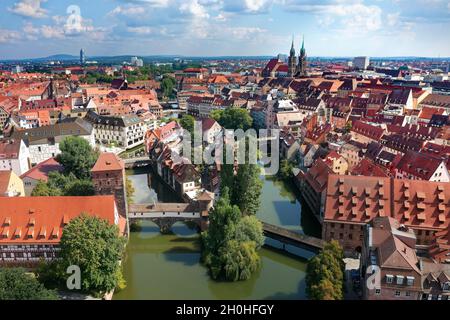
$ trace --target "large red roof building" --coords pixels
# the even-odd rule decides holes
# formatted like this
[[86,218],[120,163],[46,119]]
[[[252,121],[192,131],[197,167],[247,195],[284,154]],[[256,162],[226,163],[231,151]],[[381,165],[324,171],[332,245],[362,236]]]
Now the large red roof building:
[[106,220],[112,225],[117,225],[121,235],[125,234],[126,220],[119,216],[113,196],[91,196],[89,197],[19,197],[0,197],[0,242],[0,265],[31,264],[36,264],[40,259],[51,260],[57,256],[58,247],[64,228],[70,221],[83,213]]

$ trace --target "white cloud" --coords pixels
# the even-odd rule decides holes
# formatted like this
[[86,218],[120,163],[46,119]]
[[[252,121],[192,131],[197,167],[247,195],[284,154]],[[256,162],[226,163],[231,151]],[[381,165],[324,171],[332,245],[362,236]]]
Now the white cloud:
[[9,11],[22,16],[36,18],[42,18],[46,17],[48,11],[42,8],[41,9],[41,4],[47,0],[22,0],[20,1],[15,3],[12,8],[9,8]]
[[183,13],[188,13],[192,15],[195,19],[209,18],[209,14],[204,6],[200,4],[198,0],[189,0],[191,1],[184,2],[180,7],[180,11]]
[[121,15],[133,17],[134,16],[143,14],[146,12],[146,8],[143,6],[126,6],[128,7],[122,6],[118,6],[110,12],[107,14],[111,16],[120,15]]
[[40,32],[44,38],[51,39],[61,39],[65,38],[65,34],[63,29],[57,26],[54,26],[44,25],[40,28]]
[[287,4],[287,8],[291,8],[293,10],[315,13],[319,26],[327,28],[333,27],[331,28],[353,33],[363,33],[373,31],[379,31],[382,27],[382,10],[379,6],[373,5],[366,5],[359,1],[355,0],[336,0],[332,1],[318,1],[317,3],[308,1],[299,3],[296,1],[291,1]]
[[247,9],[251,12],[255,12],[259,11],[265,7],[270,1],[266,0],[245,0],[245,2]]
[[21,37],[20,33],[14,30],[2,29],[0,29],[0,43],[7,43],[12,42],[16,40],[19,40]]
[[209,14],[206,8],[201,4],[200,4],[198,0],[192,0],[185,2],[181,5],[179,9],[182,14],[187,14],[190,18],[190,22],[187,28],[188,32],[187,33],[194,37],[202,39],[209,37]]
[[154,33],[156,31],[152,28],[147,26],[141,26],[137,27],[127,27],[127,29],[126,30],[131,33],[137,33],[135,34],[145,35]]
[[151,7],[167,7],[171,1],[169,0],[129,0],[125,2],[135,3],[144,4]]
[[400,13],[398,12],[396,13],[388,14],[387,17],[387,22],[388,26],[393,27],[391,26],[396,26],[399,22]]
[[255,35],[260,34],[267,32],[267,30],[257,27],[230,27],[225,30],[225,32],[229,33],[229,35],[235,39],[242,40],[248,40],[254,37]]

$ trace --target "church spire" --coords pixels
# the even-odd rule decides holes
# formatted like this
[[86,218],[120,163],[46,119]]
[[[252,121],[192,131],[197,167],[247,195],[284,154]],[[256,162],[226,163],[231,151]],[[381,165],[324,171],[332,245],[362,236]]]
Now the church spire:
[[304,44],[304,36],[303,34],[302,40],[302,44],[301,48],[300,53],[304,55],[305,51]]
[[292,42],[290,51],[290,55],[295,55],[294,40],[294,35],[292,35]]

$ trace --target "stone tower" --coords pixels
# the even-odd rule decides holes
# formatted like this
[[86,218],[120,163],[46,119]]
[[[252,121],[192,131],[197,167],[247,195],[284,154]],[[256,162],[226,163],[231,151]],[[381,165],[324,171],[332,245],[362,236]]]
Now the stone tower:
[[116,204],[119,214],[125,218],[127,218],[127,214],[128,210],[126,198],[126,188],[125,167],[123,161],[114,154],[112,153],[101,153],[97,161],[91,171],[93,184],[97,195],[115,195]]
[[297,66],[296,60],[296,56],[294,46],[294,39],[292,39],[292,43],[288,60],[288,75],[289,77],[293,77],[295,75]]
[[299,58],[299,62],[297,68],[297,72],[298,76],[306,76],[307,61],[306,50],[305,52],[304,42],[304,38],[303,36],[302,45],[300,51]]

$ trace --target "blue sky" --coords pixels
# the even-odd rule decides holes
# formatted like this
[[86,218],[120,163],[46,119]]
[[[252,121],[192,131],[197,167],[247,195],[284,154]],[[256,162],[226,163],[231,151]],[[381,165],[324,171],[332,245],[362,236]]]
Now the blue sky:
[[[293,34],[298,52],[302,34],[304,34],[307,54],[311,56],[353,56],[358,55],[381,56],[450,56],[450,0],[282,0],[0,0],[0,59],[38,57],[59,53],[78,54],[80,47],[84,48],[88,56],[129,54],[142,55],[170,54],[193,55],[271,55],[288,52]],[[76,5],[79,9],[74,10],[70,5]]]

